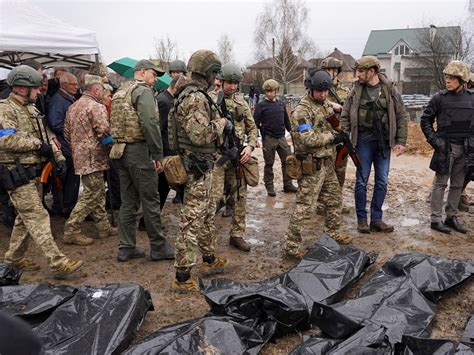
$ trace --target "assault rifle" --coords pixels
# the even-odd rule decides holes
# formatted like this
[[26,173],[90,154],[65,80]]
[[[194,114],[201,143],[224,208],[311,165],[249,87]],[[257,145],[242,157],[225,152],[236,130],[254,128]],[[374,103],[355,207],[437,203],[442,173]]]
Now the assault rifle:
[[[362,168],[360,160],[357,154],[356,150],[352,144],[348,136],[347,135],[343,141],[343,146],[337,151],[336,160],[336,165],[340,164],[348,154],[356,167],[356,170],[365,181],[364,175],[362,173]],[[344,133],[340,127],[340,122],[336,114],[334,113],[326,118],[327,122],[329,122],[334,130],[335,130],[339,133]]]
[[240,200],[240,189],[242,185],[242,179],[243,175],[242,166],[240,162],[240,156],[242,151],[244,147],[235,133],[234,121],[232,113],[228,111],[225,101],[225,98],[223,92],[220,92],[219,97],[218,95],[217,105],[221,112],[224,117],[229,120],[232,124],[232,130],[229,132],[224,131],[224,142],[221,148],[222,157],[218,160],[217,164],[221,166],[229,159],[234,167],[237,185],[237,199]]

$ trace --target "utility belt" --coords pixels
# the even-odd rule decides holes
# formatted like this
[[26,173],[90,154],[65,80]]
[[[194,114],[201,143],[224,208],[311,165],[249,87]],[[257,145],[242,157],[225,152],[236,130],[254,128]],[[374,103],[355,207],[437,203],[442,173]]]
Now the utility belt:
[[210,171],[214,168],[214,161],[212,156],[202,155],[198,155],[192,153],[188,155],[183,155],[183,164],[186,172],[194,175],[197,180],[206,173]]
[[22,165],[18,158],[14,160],[16,165],[14,169],[10,170],[4,165],[0,165],[0,183],[5,189],[9,191],[13,191],[22,186],[28,184],[32,180],[39,176],[39,173],[35,166],[30,165],[26,166]]
[[296,153],[295,155],[297,159],[301,162],[302,170],[303,175],[310,175],[314,174],[318,171],[324,166],[332,164],[332,161],[330,157],[323,158],[319,158],[308,153],[309,154]]

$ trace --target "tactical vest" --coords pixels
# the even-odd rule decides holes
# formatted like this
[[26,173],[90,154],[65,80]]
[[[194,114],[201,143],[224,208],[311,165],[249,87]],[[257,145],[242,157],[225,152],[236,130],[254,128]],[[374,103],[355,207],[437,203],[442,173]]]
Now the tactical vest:
[[[358,125],[362,130],[366,130],[371,131],[373,127],[374,114],[368,103],[372,101],[368,93],[366,86],[357,89],[356,95],[360,95],[360,102],[358,112]],[[382,124],[385,130],[388,130],[388,99],[387,101],[388,94],[386,86],[381,83],[380,88],[379,96],[374,101],[374,109],[378,112],[378,117],[382,117]]]
[[[334,133],[333,129],[329,122],[325,118],[333,113],[332,109],[330,109],[324,105],[319,105],[324,117],[318,117],[315,111],[314,107],[316,104],[311,102],[305,97],[299,102],[298,106],[302,106],[306,108],[311,114],[310,120],[312,127],[313,131],[318,131],[322,133]],[[324,158],[333,157],[336,151],[335,146],[331,144],[322,147],[318,147],[308,152],[307,149],[302,143],[297,134],[295,137],[295,152],[300,153],[312,153],[314,157],[320,158]],[[306,122],[298,122],[298,124],[303,124]]]
[[[245,102],[243,96],[236,93],[231,96],[225,98],[225,102],[227,109],[232,115],[235,133],[241,143],[245,141],[246,128],[245,124],[246,112]],[[219,99],[218,93],[212,92],[209,96],[217,103]]]
[[[195,86],[190,85],[185,88],[174,101],[173,105],[169,113],[168,124],[170,149],[177,151],[187,150],[195,153],[208,154],[213,154],[217,152],[216,142],[208,143],[204,145],[195,145],[188,137],[185,131],[178,122],[177,113],[178,115],[178,109],[184,100],[193,94],[198,92],[202,92],[202,90]],[[208,113],[209,117],[209,123],[212,119],[211,108],[211,104],[209,101],[209,109]]]
[[[15,117],[17,121],[17,134],[23,136],[25,135],[40,138],[38,127],[35,117],[39,117],[40,113],[33,104],[27,106],[23,106],[12,101],[9,97],[8,99],[0,100],[0,112],[6,112],[10,111]],[[36,150],[23,152],[16,152],[0,150],[0,163],[6,164],[15,163],[15,159],[19,158],[20,163],[27,165],[36,164],[41,162],[41,158]],[[18,143],[21,144],[21,139]],[[43,138],[45,133],[43,131]]]
[[440,93],[440,103],[441,109],[437,116],[437,132],[445,132],[453,124],[459,124],[464,123],[466,126],[466,131],[468,131],[470,126],[474,131],[474,91],[470,90],[466,90],[462,93],[458,94],[451,94],[446,90],[442,90]]
[[145,138],[142,132],[138,114],[133,105],[132,100],[132,92],[140,85],[137,81],[125,82],[114,95],[112,99],[111,126],[111,131],[114,143],[132,143],[145,141]]

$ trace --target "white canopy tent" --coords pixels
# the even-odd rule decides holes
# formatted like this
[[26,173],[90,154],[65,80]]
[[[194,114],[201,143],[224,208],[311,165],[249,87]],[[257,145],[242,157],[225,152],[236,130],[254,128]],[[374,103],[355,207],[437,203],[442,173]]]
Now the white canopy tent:
[[45,67],[60,66],[88,67],[98,59],[100,54],[95,32],[68,24],[47,14],[30,2],[24,1],[14,1],[0,0],[0,68],[6,68],[10,69],[27,59],[34,59],[42,63]]

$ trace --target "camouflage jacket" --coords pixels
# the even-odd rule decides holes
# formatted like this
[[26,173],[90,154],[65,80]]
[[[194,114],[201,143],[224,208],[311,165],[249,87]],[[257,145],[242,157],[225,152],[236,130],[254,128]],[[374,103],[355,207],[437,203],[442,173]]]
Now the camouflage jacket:
[[99,142],[110,135],[110,127],[107,112],[105,106],[86,92],[85,94],[68,109],[66,116],[64,131],[65,140],[70,143],[75,171],[77,175],[87,175],[94,172],[107,170],[109,167],[108,159],[109,145],[104,145]]
[[[228,112],[232,113],[234,126],[236,135],[242,144],[243,144],[245,140],[246,135],[248,140],[248,145],[255,149],[256,146],[258,133],[256,125],[250,108],[245,100],[243,94],[236,93],[231,96],[225,98],[225,101]],[[212,91],[210,95],[217,104],[219,96],[218,92]]]
[[[14,167],[15,158],[19,158],[20,163],[27,165],[33,165],[46,160],[39,155],[38,150],[42,143],[41,137],[46,140],[46,133],[41,122],[44,119],[33,104],[25,105],[16,99],[14,94],[11,94],[6,100],[0,100],[0,131],[10,131],[10,133],[0,138],[0,163],[7,165],[7,167]],[[55,144],[51,144],[57,162],[65,159],[60,151]]]
[[[338,103],[342,105],[346,100],[350,91],[349,89],[339,84],[337,87],[333,87],[329,92],[328,98],[327,99],[332,102]],[[335,93],[337,97],[334,96]]]
[[327,99],[322,105],[309,96],[305,96],[296,107],[292,114],[290,119],[291,123],[293,141],[296,153],[310,153],[319,158],[333,157],[335,153],[335,147],[332,143],[335,132],[330,124],[327,122],[326,118],[334,113]]
[[[202,92],[192,92],[187,94],[177,107],[175,112],[177,124],[178,136],[182,136],[189,142],[189,146],[208,146],[213,143],[217,152],[217,146],[222,137],[224,126],[218,122],[220,118],[217,111],[213,106],[209,104],[208,100]],[[193,79],[191,82],[182,80],[184,85],[194,85],[203,90],[208,86],[204,79]],[[187,154],[192,150],[190,149],[184,149],[184,153]],[[177,82],[177,90],[179,90],[180,81]],[[172,138],[170,133],[170,143]],[[179,150],[183,147],[182,143]]]

